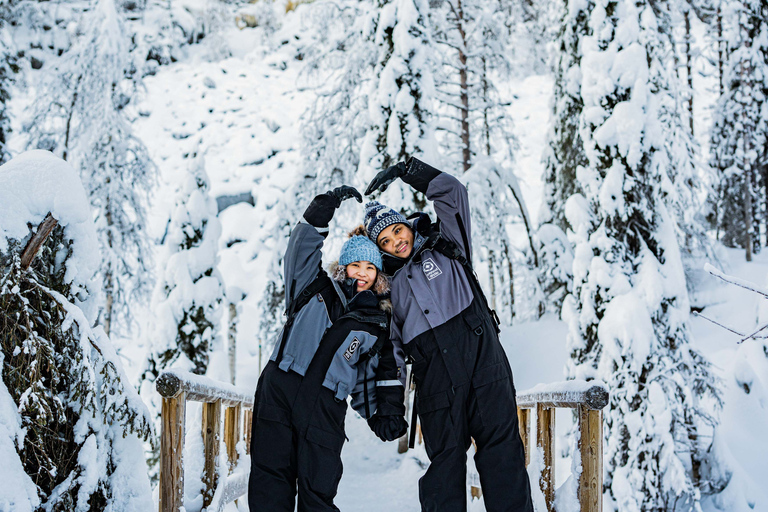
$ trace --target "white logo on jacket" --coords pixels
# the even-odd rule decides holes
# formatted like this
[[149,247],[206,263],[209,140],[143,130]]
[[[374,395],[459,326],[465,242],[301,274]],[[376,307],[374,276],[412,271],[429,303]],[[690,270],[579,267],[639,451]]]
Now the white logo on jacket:
[[349,362],[360,344],[360,340],[356,337],[354,337],[348,348],[346,350],[343,355],[346,360]]
[[441,270],[432,258],[428,258],[423,261],[422,268],[428,280],[432,280],[442,274]]

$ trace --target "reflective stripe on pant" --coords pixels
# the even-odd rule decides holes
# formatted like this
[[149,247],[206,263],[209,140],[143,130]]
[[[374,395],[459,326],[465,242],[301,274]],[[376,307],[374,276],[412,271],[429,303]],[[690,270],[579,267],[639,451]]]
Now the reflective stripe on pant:
[[[475,301],[467,310],[437,329],[421,335],[408,344],[407,349],[414,361],[413,371],[417,392],[417,409],[421,422],[425,445],[431,464],[419,483],[419,492],[422,510],[426,512],[463,512],[467,510],[466,480],[466,453],[473,437],[477,443],[476,463],[482,487],[486,509],[490,512],[533,512],[523,446],[519,435],[514,386],[508,361],[489,318]],[[460,366],[464,372],[452,371]]]

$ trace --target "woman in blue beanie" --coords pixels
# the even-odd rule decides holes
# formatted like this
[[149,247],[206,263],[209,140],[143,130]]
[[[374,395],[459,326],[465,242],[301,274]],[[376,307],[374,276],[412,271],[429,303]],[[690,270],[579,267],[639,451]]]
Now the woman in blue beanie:
[[339,260],[327,272],[321,268],[321,251],[330,221],[343,200],[354,197],[361,203],[362,198],[355,188],[344,186],[315,197],[291,234],[285,257],[286,323],[258,383],[254,402],[249,489],[249,507],[252,512],[294,512],[298,490],[298,512],[339,511],[333,502],[342,474],[341,451],[345,440],[344,425],[348,395],[354,409],[367,420],[375,434],[384,441],[393,441],[405,433],[407,426],[404,417],[404,393],[403,358],[395,354],[389,338],[390,303],[389,298],[389,280],[382,272],[382,259],[377,247],[368,238],[363,226],[352,232],[343,246]]

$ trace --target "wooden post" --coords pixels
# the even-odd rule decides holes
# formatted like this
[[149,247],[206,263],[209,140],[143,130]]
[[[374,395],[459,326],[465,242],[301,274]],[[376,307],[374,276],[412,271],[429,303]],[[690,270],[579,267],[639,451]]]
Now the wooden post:
[[[476,469],[470,472],[469,471],[470,487],[470,493],[473,500],[478,499],[482,497],[482,490],[481,485],[479,479],[479,475]],[[477,446],[473,437],[471,440],[475,455],[477,452]]]
[[[410,423],[412,418],[411,409],[411,399],[413,387],[411,371],[412,371],[410,365],[405,365],[407,387],[405,390],[405,419]],[[415,428],[415,425],[409,425],[409,429],[398,441],[398,453],[402,454],[407,452],[409,448],[410,429]]]
[[244,435],[246,446],[246,453],[250,455],[251,440],[252,428],[253,414],[253,410],[247,408],[244,412],[244,418],[243,427],[245,431]]
[[178,512],[183,505],[183,490],[184,486],[183,475],[183,453],[185,429],[186,393],[181,391],[175,398],[162,398],[162,419],[159,487],[160,485],[159,506],[159,512]]
[[538,404],[537,407],[537,446],[542,449],[543,457],[543,465],[540,480],[540,486],[545,498],[547,506],[547,511],[554,512],[555,485],[554,478],[554,455],[555,433],[555,409]]
[[237,466],[238,456],[236,449],[236,445],[240,438],[240,428],[241,406],[237,405],[230,407],[226,407],[224,427],[225,432],[224,437],[227,450],[227,456],[229,464],[229,473]]
[[517,410],[520,435],[522,441],[525,453],[525,465],[528,466],[530,462],[530,429],[529,425],[530,409],[522,409],[518,407]]
[[211,403],[204,403],[202,410],[202,432],[204,451],[204,465],[203,480],[205,487],[203,494],[203,508],[207,508],[211,504],[218,482],[217,464],[219,453],[221,416],[221,400],[217,400]]
[[602,410],[591,410],[579,405],[578,410],[580,437],[579,445],[581,456],[582,472],[580,477],[578,494],[581,508],[581,512],[602,512],[603,471]]

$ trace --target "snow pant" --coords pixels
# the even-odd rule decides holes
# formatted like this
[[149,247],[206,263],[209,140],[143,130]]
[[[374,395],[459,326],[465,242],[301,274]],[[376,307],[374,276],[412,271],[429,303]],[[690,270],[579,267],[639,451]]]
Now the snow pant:
[[251,467],[248,494],[250,512],[293,512],[298,488],[298,512],[339,511],[333,503],[342,474],[341,450],[345,440],[344,421],[347,405],[346,401],[337,401],[332,391],[321,386],[330,361],[318,361],[320,348],[304,377],[292,371],[286,372],[278,368],[278,364],[270,360],[260,377],[255,397],[251,449]]
[[463,512],[467,510],[466,476],[467,452],[473,437],[477,447],[475,459],[488,512],[533,512],[529,480],[525,465],[525,455],[519,431],[515,393],[511,369],[489,314],[480,301],[476,300],[466,310],[444,324],[415,338],[404,347],[413,362],[412,370],[416,386],[416,410],[420,418],[426,451],[431,463],[425,474],[419,481],[419,496],[423,512]]

